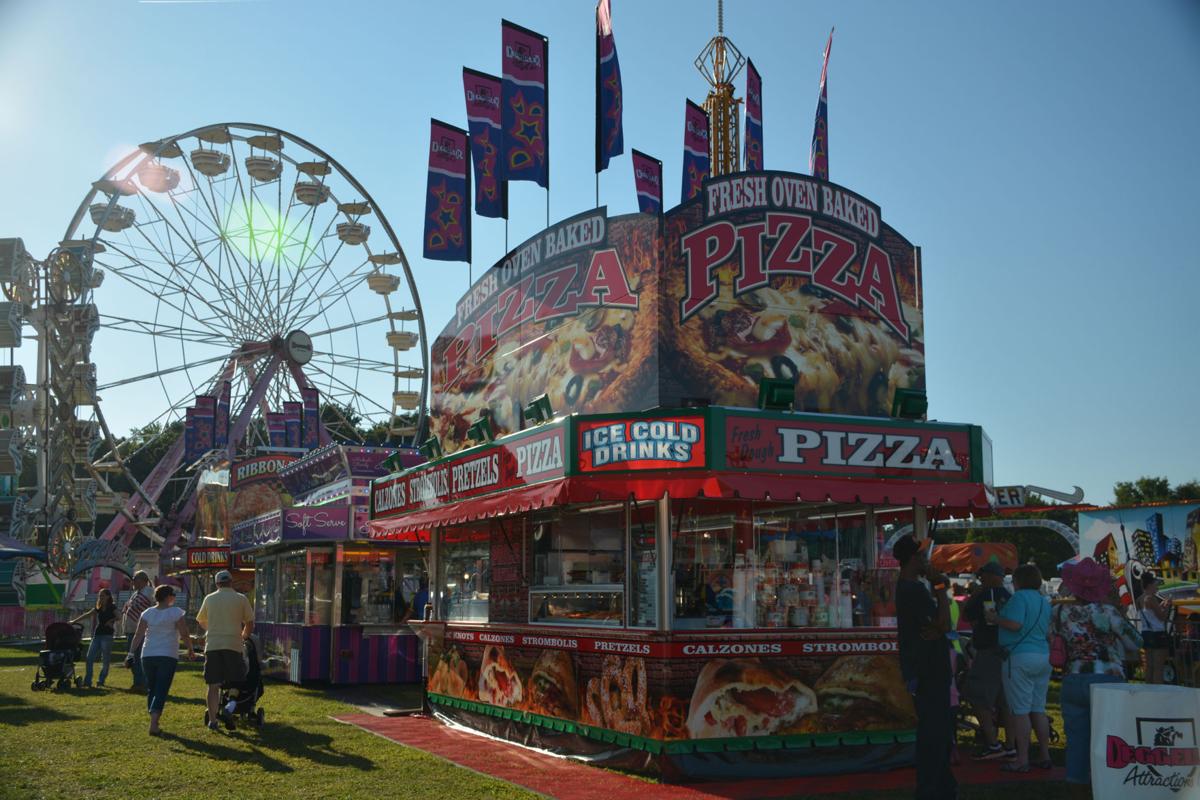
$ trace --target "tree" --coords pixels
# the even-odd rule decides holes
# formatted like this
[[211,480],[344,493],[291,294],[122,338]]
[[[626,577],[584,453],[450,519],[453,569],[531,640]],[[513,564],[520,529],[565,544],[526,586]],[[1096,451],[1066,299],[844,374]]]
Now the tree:
[[1167,477],[1142,476],[1135,481],[1123,481],[1115,483],[1113,490],[1116,505],[1136,505],[1148,503],[1193,500],[1200,499],[1200,481],[1196,480],[1180,483],[1172,488]]

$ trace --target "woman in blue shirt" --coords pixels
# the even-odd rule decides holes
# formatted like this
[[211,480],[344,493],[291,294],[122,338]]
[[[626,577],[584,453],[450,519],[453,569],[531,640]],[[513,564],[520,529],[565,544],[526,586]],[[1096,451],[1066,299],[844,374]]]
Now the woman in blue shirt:
[[1049,628],[1051,615],[1049,601],[1041,594],[1042,576],[1037,567],[1031,564],[1019,566],[1013,577],[1015,593],[998,614],[989,614],[999,627],[999,644],[1009,655],[1002,669],[1002,680],[1013,723],[1012,733],[1017,751],[1016,761],[1003,766],[1001,770],[1013,772],[1028,772],[1031,766],[1029,758],[1031,730],[1036,731],[1040,749],[1040,758],[1032,764],[1045,770],[1052,767],[1048,749],[1049,737],[1049,723],[1045,711],[1046,698],[1051,674],[1049,659]]

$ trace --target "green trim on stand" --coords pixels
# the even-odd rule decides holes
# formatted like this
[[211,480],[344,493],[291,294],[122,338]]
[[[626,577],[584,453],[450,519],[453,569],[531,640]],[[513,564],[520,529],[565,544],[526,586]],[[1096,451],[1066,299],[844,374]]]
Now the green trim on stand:
[[785,749],[832,748],[843,746],[881,745],[915,742],[915,730],[879,731],[862,731],[828,734],[796,734],[772,736],[716,738],[692,740],[661,740],[627,734],[612,730],[524,711],[428,692],[428,698],[431,703],[544,728],[559,732],[579,735],[599,741],[655,754],[677,755],[695,753],[741,752],[755,751],[777,751]]

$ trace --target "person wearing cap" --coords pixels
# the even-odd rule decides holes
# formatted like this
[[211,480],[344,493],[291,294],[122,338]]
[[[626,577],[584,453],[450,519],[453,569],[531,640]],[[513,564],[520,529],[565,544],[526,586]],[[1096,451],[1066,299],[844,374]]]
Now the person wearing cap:
[[137,570],[132,577],[133,593],[122,606],[123,625],[129,647],[125,662],[132,672],[132,679],[131,691],[138,691],[146,688],[146,680],[142,663],[141,643],[134,647],[135,633],[142,615],[145,611],[155,604],[154,595],[149,575],[143,570]]
[[899,653],[903,677],[913,697],[917,718],[916,745],[916,797],[920,800],[955,800],[958,795],[958,785],[950,765],[955,732],[955,723],[951,707],[951,647],[946,635],[951,630],[949,586],[946,577],[929,565],[927,552],[910,534],[900,538],[893,547],[893,556],[901,565],[895,591]]
[[243,640],[249,637],[253,630],[253,610],[247,598],[233,589],[231,572],[222,569],[214,576],[218,589],[204,598],[196,618],[200,626],[206,631],[203,675],[207,688],[208,728],[218,731],[220,688],[223,683],[237,683],[244,679],[246,672]]
[[1061,693],[1061,705],[1066,735],[1066,780],[1072,787],[1073,796],[1081,798],[1090,797],[1091,710],[1090,701],[1091,686],[1097,683],[1118,683],[1126,681],[1122,654],[1127,651],[1136,652],[1142,645],[1141,637],[1112,601],[1114,581],[1108,568],[1087,557],[1062,567],[1062,591],[1073,599],[1056,607],[1051,616],[1050,635],[1062,637],[1066,653]]
[[1002,659],[999,644],[998,626],[987,621],[986,608],[1000,610],[1012,595],[1004,586],[1004,569],[997,561],[990,561],[979,571],[980,585],[965,604],[962,614],[972,625],[972,640],[975,656],[969,668],[964,688],[964,693],[977,717],[986,746],[974,757],[978,760],[1011,759],[1017,755],[1012,744],[1004,745],[1000,743],[997,726],[997,710],[1007,733],[1010,726],[1008,711],[1002,684]]

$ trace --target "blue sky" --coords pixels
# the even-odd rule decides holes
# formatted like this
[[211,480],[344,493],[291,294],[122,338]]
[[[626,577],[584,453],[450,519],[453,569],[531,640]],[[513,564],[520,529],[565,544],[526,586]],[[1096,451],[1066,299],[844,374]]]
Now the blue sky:
[[[831,178],[879,203],[886,220],[923,249],[930,416],[984,425],[994,441],[997,482],[1085,488],[1089,501],[1108,502],[1113,481],[1160,473],[1175,482],[1200,477],[1200,358],[1200,256],[1195,248],[1200,178],[1200,10],[1192,2],[830,3],[728,1],[725,32],[763,73],[766,167],[805,171],[822,49],[830,26],[837,25],[829,76]],[[422,262],[419,256],[429,116],[464,125],[460,66],[498,70],[500,16],[543,32],[551,39],[551,217],[563,218],[593,205],[593,0],[491,3],[337,2],[4,1],[0,3],[0,147],[5,166],[0,235],[20,235],[41,256],[56,243],[91,181],[135,143],[222,121],[264,122],[293,132],[327,150],[365,184],[391,222],[413,262],[431,332],[441,328],[466,282],[466,266]],[[715,30],[715,2],[614,3],[614,28],[625,80],[625,143],[663,159],[668,205],[678,200],[684,97],[702,100],[705,86],[691,63]],[[544,193],[530,183],[512,189],[510,242],[517,243],[544,225]],[[627,154],[601,176],[601,201],[618,214],[636,208]],[[476,273],[503,253],[503,222],[476,219]],[[138,409],[109,410],[118,430],[136,425]]]

